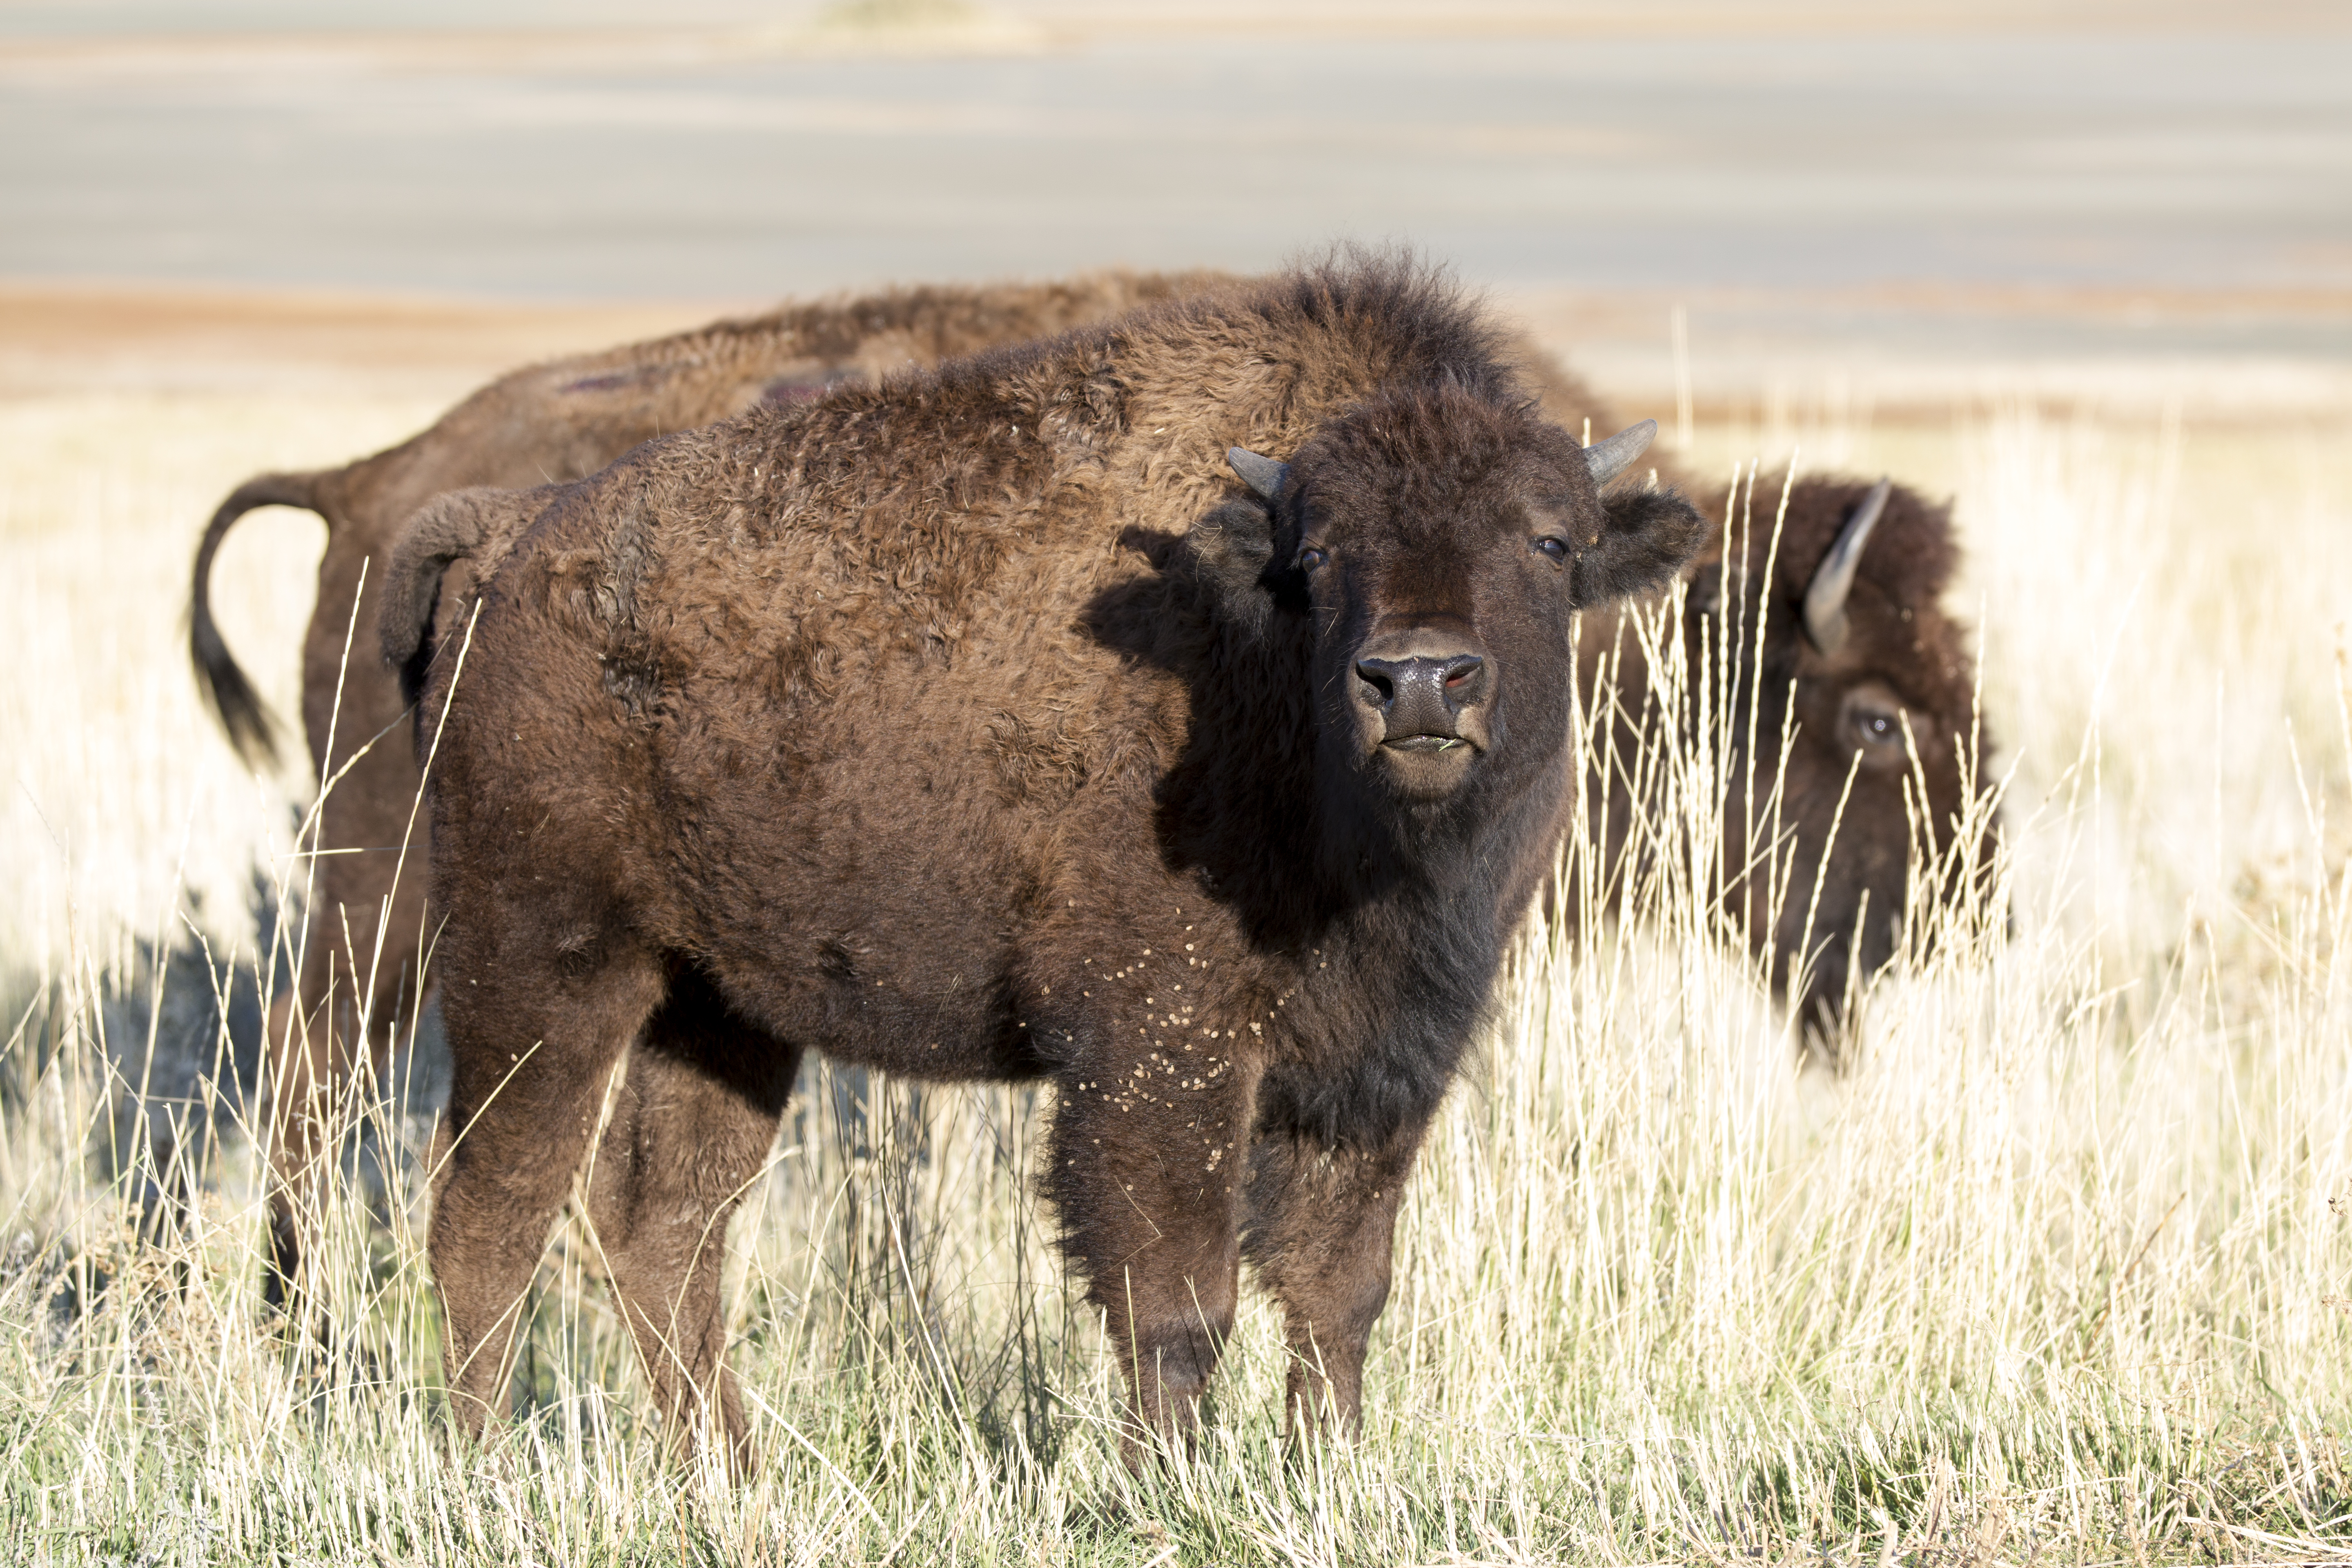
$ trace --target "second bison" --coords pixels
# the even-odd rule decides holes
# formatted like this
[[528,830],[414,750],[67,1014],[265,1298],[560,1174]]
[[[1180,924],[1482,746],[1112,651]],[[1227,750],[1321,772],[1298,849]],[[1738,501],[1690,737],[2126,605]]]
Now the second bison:
[[1182,1434],[1233,1323],[1244,1257],[1284,1310],[1294,1424],[1356,1420],[1366,1338],[1388,1295],[1392,1220],[1416,1149],[1477,1026],[1563,801],[1577,611],[1666,581],[1706,531],[1678,496],[1600,488],[1640,452],[1646,428],[1587,449],[1536,413],[1486,315],[1441,279],[1396,262],[1348,261],[1147,311],[1116,324],[651,444],[591,480],[531,493],[465,491],[419,516],[387,582],[385,647],[419,690],[453,1093],[430,1239],[457,1418],[475,1430],[500,1402],[516,1312],[574,1176],[661,1400],[745,1443],[718,1305],[723,1224],[762,1163],[805,1048],[932,1080],[1051,1079],[1056,1090],[1046,1186],[1126,1371],[1137,1433]]

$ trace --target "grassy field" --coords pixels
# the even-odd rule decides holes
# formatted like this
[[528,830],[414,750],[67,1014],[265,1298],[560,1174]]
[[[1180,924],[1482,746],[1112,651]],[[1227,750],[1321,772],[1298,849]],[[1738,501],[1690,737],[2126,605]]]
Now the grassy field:
[[[2352,1561],[2352,405],[2271,416],[1975,400],[1938,416],[1698,416],[1698,462],[1761,462],[1756,506],[1769,514],[1790,446],[1953,491],[1971,558],[1957,605],[1982,627],[1985,709],[2007,824],[1993,903],[1913,921],[1921,952],[1874,993],[1842,1073],[1808,1066],[1672,862],[1633,897],[1638,919],[1606,933],[1530,933],[1492,1037],[1425,1152],[1399,1231],[1397,1285],[1369,1364],[1365,1439],[1346,1451],[1282,1451],[1278,1333],[1262,1305],[1247,1304],[1199,1451],[1134,1479],[1117,1461],[1115,1373],[1026,1184],[1045,1109],[1031,1093],[814,1079],[734,1238],[736,1333],[765,1468],[744,1489],[667,1458],[583,1233],[562,1232],[535,1293],[515,1421],[482,1451],[453,1450],[441,1414],[435,1305],[421,1256],[429,1093],[355,1103],[376,1151],[329,1214],[324,1343],[274,1333],[258,1302],[259,1192],[230,1065],[251,1055],[251,991],[275,980],[257,910],[299,899],[300,779],[249,776],[207,724],[185,675],[181,617],[194,530],[225,489],[254,469],[353,456],[420,426],[444,399],[352,383],[286,394],[88,388],[0,402],[8,788],[0,840],[0,1556],[37,1563],[2073,1563]],[[245,523],[216,579],[228,636],[286,713],[317,525],[277,511]],[[228,1127],[184,1230],[142,1244],[172,1115]],[[1705,748],[1662,760],[1670,800],[1706,796]],[[149,1079],[148,1124],[117,1110],[122,1075]]]

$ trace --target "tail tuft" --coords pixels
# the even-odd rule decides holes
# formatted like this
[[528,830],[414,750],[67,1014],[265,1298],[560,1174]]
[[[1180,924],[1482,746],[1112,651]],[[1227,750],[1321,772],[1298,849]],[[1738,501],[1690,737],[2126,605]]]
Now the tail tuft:
[[250,765],[274,764],[278,758],[274,721],[252,683],[231,655],[213,616],[209,603],[209,575],[216,552],[230,528],[247,511],[271,504],[320,510],[315,498],[316,473],[270,473],[247,480],[224,500],[205,531],[194,560],[190,606],[190,652],[199,687],[238,754]]

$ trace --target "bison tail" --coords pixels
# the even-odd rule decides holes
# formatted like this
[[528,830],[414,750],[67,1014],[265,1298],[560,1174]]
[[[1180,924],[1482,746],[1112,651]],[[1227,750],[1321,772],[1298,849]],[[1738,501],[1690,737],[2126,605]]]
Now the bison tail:
[[273,720],[251,682],[231,655],[215,621],[209,602],[209,575],[217,550],[229,530],[247,511],[271,504],[320,510],[315,497],[316,473],[273,473],[257,476],[236,488],[219,506],[204,532],[194,563],[190,613],[190,652],[199,687],[239,755],[251,765],[277,761]]
[[[436,620],[441,605],[469,597],[534,514],[536,492],[482,488],[456,490],[433,499],[410,517],[394,545],[383,590],[380,633],[385,660],[399,671],[404,699],[414,704],[421,691],[436,652]],[[444,580],[461,563],[460,581]]]

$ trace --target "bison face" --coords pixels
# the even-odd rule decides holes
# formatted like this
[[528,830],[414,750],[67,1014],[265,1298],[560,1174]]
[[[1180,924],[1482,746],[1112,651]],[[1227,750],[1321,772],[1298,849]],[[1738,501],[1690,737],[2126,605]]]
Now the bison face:
[[1318,769],[1330,784],[1410,814],[1491,795],[1514,797],[1537,777],[1553,778],[1567,735],[1575,611],[1593,602],[1663,583],[1700,542],[1705,524],[1680,498],[1651,491],[1604,503],[1599,486],[1640,453],[1654,425],[1588,450],[1531,413],[1451,389],[1384,395],[1326,426],[1286,466],[1236,450],[1234,468],[1274,503],[1265,587],[1306,619]]
[[[1990,830],[1967,846],[1956,846],[1955,834],[1983,786],[1975,764],[1989,743],[1975,710],[1974,670],[1965,629],[1938,606],[1954,553],[1944,512],[1894,487],[1813,479],[1792,491],[1765,628],[1758,738],[1789,734],[1779,826],[1794,855],[1778,909],[1766,909],[1760,885],[1743,889],[1753,939],[1773,938],[1781,985],[1799,954],[1810,959],[1807,984],[1791,1001],[1810,1025],[1837,1017],[1853,978],[1865,977],[1894,957],[1906,910],[1977,896],[1993,843]],[[1769,544],[1761,529],[1750,544],[1750,626]],[[1748,824],[1742,800],[1732,800],[1734,841],[1759,839],[1774,824]],[[1936,868],[1939,884],[1914,894],[1908,880],[1915,861]],[[1776,758],[1768,754],[1759,776],[1770,778]]]
[[[1788,694],[1794,710],[1785,768],[1784,828],[1794,827],[1796,853],[1776,924],[1781,964],[1810,949],[1812,959],[1803,992],[1790,998],[1801,1016],[1814,1024],[1838,1016],[1853,978],[1867,977],[1895,956],[1906,910],[1916,834],[1927,836],[1916,847],[1924,864],[1945,853],[1967,802],[1963,746],[1971,721],[1965,692],[1948,693],[1941,681],[1897,684],[1889,675],[1910,675],[1865,643],[1847,657],[1825,658],[1808,646],[1790,649],[1801,670]],[[1759,730],[1780,720],[1769,700]]]

